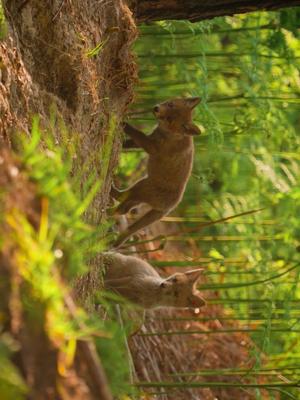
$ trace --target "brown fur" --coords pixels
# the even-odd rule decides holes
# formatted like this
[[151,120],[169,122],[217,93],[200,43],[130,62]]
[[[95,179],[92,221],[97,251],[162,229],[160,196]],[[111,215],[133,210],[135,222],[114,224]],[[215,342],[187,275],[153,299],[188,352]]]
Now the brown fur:
[[143,260],[133,256],[126,256],[119,253],[106,253],[105,258],[105,262],[106,272],[104,277],[104,281],[106,289],[112,290],[131,301],[145,308],[168,307],[199,308],[205,305],[205,301],[200,295],[195,286],[202,272],[202,268],[182,273],[176,273],[166,278],[162,278],[154,268],[150,264]]
[[138,146],[143,148],[149,155],[147,170],[147,175],[128,189],[124,191],[119,191],[113,187],[111,193],[113,197],[121,202],[116,209],[117,213],[124,214],[141,203],[145,203],[151,206],[151,210],[135,222],[119,235],[115,243],[115,247],[119,246],[135,233],[143,228],[167,215],[181,200],[192,169],[194,148],[192,136],[200,134],[200,130],[192,121],[192,110],[201,100],[197,98],[176,99],[168,101],[154,107],[154,113],[158,121],[158,125],[151,135],[147,136],[129,125],[124,124],[124,130]]

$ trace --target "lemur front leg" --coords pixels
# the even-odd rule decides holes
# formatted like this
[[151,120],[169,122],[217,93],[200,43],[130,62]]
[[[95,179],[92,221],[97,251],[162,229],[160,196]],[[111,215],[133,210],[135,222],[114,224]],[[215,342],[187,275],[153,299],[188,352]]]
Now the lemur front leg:
[[[155,145],[151,139],[142,132],[128,124],[129,123],[125,123],[124,122],[123,127],[125,133],[130,136],[130,137],[136,145],[137,147],[141,147],[142,148],[148,153],[155,151]],[[126,148],[134,147],[132,141],[130,141],[130,147]]]

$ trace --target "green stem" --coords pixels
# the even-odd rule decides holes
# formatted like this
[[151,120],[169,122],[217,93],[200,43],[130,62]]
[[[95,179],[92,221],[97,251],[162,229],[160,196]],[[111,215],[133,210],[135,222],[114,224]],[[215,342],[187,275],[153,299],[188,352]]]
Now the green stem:
[[137,387],[160,387],[165,388],[163,387],[184,388],[182,387],[189,388],[209,388],[218,387],[222,388],[226,387],[230,388],[234,387],[247,388],[266,388],[264,389],[273,388],[300,388],[299,380],[294,382],[285,383],[279,382],[260,384],[250,384],[252,383],[246,384],[240,383],[218,382],[159,382],[138,382],[134,385]]
[[[236,333],[265,333],[266,329],[244,328],[246,329],[233,329],[211,330],[202,331],[198,330],[187,330],[169,331],[149,332],[145,333],[137,334],[137,336],[163,336],[186,335],[192,335],[196,334],[207,335],[213,334]],[[281,332],[286,334],[291,333],[300,333],[300,330],[291,330],[284,328],[276,328],[272,329],[268,329],[268,332],[275,333],[279,333]]]
[[263,284],[272,281],[281,277],[287,274],[298,267],[299,267],[300,263],[297,263],[297,264],[287,269],[281,273],[275,274],[267,278],[250,282],[238,283],[230,283],[219,285],[211,284],[201,285],[199,286],[199,290],[209,290],[235,288],[254,286],[254,285]]

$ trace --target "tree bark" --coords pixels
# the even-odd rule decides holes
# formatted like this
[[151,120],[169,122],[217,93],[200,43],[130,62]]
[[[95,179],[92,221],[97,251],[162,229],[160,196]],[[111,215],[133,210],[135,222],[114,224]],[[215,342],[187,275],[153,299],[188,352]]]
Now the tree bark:
[[215,17],[226,16],[243,13],[266,10],[271,11],[282,8],[300,6],[300,0],[220,0],[137,0],[135,4],[135,15],[138,22],[147,22],[159,20],[188,20],[194,22],[206,19],[211,19]]

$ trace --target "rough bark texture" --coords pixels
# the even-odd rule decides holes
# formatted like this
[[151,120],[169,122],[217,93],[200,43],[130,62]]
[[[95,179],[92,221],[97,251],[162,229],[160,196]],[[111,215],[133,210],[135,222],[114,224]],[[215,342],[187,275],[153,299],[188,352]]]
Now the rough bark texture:
[[[0,147],[4,145],[13,149],[18,147],[20,133],[30,134],[33,115],[39,115],[41,128],[52,134],[61,148],[67,148],[69,143],[74,148],[73,161],[74,174],[79,171],[83,186],[88,175],[93,174],[97,177],[101,176],[103,165],[101,154],[113,121],[115,135],[106,176],[103,185],[95,197],[85,216],[86,220],[93,225],[101,224],[107,206],[112,176],[121,147],[121,138],[119,126],[133,97],[133,86],[136,80],[136,67],[131,50],[131,46],[136,37],[136,27],[130,10],[125,0],[104,1],[100,0],[90,0],[83,2],[79,0],[6,0],[2,1],[8,26],[8,33],[0,43]],[[92,282],[87,282],[87,286],[92,285]]]
[[193,22],[227,15],[231,15],[250,12],[266,10],[270,11],[286,7],[294,7],[300,5],[300,0],[263,0],[259,1],[255,0],[178,0],[137,0],[134,7],[135,11],[134,12],[138,22],[146,22],[158,20],[189,20]]
[[[107,204],[111,179],[121,146],[119,126],[133,97],[133,85],[136,79],[136,68],[130,48],[136,36],[135,22],[125,0],[104,1],[100,0],[3,0],[3,4],[9,33],[0,42],[0,196],[5,189],[5,197],[0,197],[0,215],[12,209],[24,214],[34,227],[38,227],[40,216],[40,203],[34,186],[19,170],[19,164],[11,155],[10,149],[18,148],[19,136],[23,134],[30,136],[33,115],[39,115],[42,132],[51,132],[60,147],[67,148],[70,142],[75,149],[73,159],[74,171],[80,170],[83,184],[87,174],[93,173],[102,177],[103,162],[101,152],[113,125],[115,135],[105,181],[86,215],[87,221],[95,225],[100,224]],[[6,242],[1,244],[0,260],[1,288],[0,314],[5,316],[5,329],[18,341],[20,348],[15,364],[22,370],[24,379],[30,388],[30,398],[37,400],[76,399],[86,400],[111,399],[100,363],[92,343],[79,343],[76,361],[64,377],[58,373],[59,348],[47,335],[44,319],[38,322],[28,319],[24,313],[21,294],[24,283],[19,273],[19,267],[15,257],[18,252],[18,246],[8,240],[7,227],[0,217],[0,231]],[[66,307],[66,315],[71,311]]]
[[[21,131],[30,135],[32,115],[39,114],[42,127],[52,132],[60,143],[62,120],[76,148],[74,159],[75,168],[81,169],[89,163],[88,172],[94,171],[100,176],[102,166],[99,158],[108,133],[109,122],[113,116],[117,134],[119,123],[124,117],[127,106],[133,98],[133,84],[136,76],[134,60],[130,52],[130,47],[136,36],[136,29],[131,13],[124,0],[118,0],[111,2],[92,0],[85,1],[39,0],[22,1],[18,0],[3,1],[5,14],[9,27],[8,35],[0,43],[0,142],[13,147]],[[91,223],[100,223],[110,185],[110,174],[94,203],[97,208],[88,218]],[[120,135],[116,134],[109,171],[113,171],[120,148]],[[99,51],[92,55],[90,51],[100,46]]]

